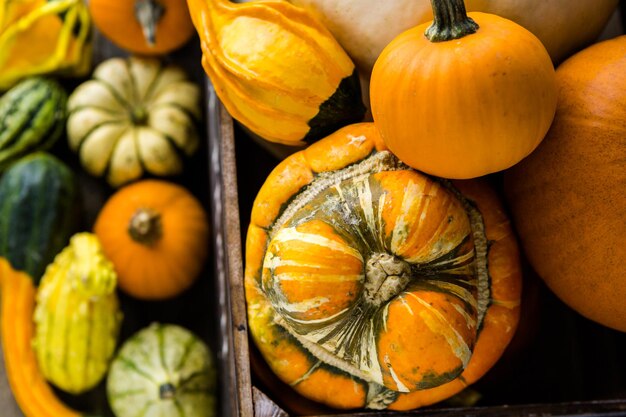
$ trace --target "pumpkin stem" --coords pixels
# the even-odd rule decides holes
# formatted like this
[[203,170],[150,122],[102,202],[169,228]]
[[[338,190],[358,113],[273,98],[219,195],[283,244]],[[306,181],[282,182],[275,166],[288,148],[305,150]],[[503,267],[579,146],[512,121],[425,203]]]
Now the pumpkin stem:
[[160,213],[148,208],[139,208],[131,218],[128,229],[128,231],[132,239],[139,243],[150,246],[157,242],[162,236],[162,225]]
[[364,287],[364,297],[367,302],[377,307],[394,297],[405,289],[411,279],[411,268],[409,264],[401,259],[392,255],[385,253],[375,253],[366,261],[366,281]]
[[156,43],[156,36],[157,26],[159,21],[165,12],[165,8],[157,0],[136,0],[135,5],[135,15],[137,20],[140,24],[145,38],[149,46],[154,46]]
[[434,18],[432,25],[426,30],[425,35],[431,42],[442,42],[461,38],[465,36],[476,32],[480,26],[472,19],[468,17],[463,0],[431,0]]

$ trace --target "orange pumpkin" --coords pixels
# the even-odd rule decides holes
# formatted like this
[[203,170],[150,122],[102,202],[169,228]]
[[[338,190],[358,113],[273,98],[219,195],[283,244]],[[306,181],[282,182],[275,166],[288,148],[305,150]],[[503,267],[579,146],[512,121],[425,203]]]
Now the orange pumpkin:
[[117,273],[119,287],[127,293],[137,298],[153,300],[169,298],[178,295],[190,286],[197,279],[207,256],[208,237],[209,229],[206,214],[200,203],[185,188],[168,182],[157,180],[143,180],[127,186],[115,193],[106,203],[99,214],[94,227],[94,231],[100,240],[104,252],[114,265]]
[[89,8],[94,24],[105,36],[121,48],[141,55],[161,55],[177,49],[189,41],[195,32],[185,0],[89,0]]
[[558,68],[559,103],[553,126],[539,148],[528,158],[505,174],[506,193],[520,238],[530,262],[549,287],[567,304],[583,315],[602,324],[626,332],[626,293],[625,276],[626,246],[623,241],[626,233],[626,115],[626,35],[591,46],[569,59]]
[[384,50],[376,62],[372,73],[370,94],[373,119],[389,149],[408,165],[423,172],[448,178],[463,179],[481,176],[508,168],[529,154],[540,142],[549,128],[555,112],[557,97],[554,69],[550,57],[541,42],[527,30],[509,20],[491,14],[479,13],[466,14],[462,0],[433,0],[434,22],[418,26],[397,36]]
[[337,408],[411,409],[447,398],[478,379],[496,362],[512,336],[518,321],[521,277],[517,246],[507,219],[493,192],[482,181],[449,182],[428,177],[406,166],[385,148],[375,126],[369,123],[348,126],[284,160],[269,176],[254,202],[246,245],[245,283],[250,331],[258,348],[276,375],[304,396]]

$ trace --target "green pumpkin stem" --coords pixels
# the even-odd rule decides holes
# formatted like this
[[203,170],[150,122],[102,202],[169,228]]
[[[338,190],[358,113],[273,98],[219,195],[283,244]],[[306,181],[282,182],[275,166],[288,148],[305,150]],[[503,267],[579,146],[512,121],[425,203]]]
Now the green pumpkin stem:
[[476,32],[479,27],[477,23],[467,15],[465,7],[464,0],[431,0],[434,18],[432,25],[426,30],[425,35],[431,42],[442,42],[461,38],[465,36]]
[[137,20],[140,24],[146,41],[149,46],[154,46],[156,42],[157,25],[166,10],[157,0],[136,0],[135,5],[135,15]]
[[128,227],[128,231],[132,239],[137,242],[149,246],[154,245],[162,236],[162,224],[160,214],[153,210],[148,208],[139,208],[134,214],[131,219]]

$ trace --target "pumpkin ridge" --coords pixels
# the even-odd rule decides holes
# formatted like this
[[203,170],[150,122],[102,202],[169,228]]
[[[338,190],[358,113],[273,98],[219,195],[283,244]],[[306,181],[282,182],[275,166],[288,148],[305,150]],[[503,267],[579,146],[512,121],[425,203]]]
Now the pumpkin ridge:
[[312,199],[333,184],[342,182],[348,179],[371,172],[375,172],[406,169],[404,165],[388,151],[382,151],[380,152],[373,152],[370,156],[363,160],[340,170],[329,173],[320,173],[316,175],[312,182],[290,200],[289,204],[285,203],[285,209],[278,215],[276,220],[271,226],[268,235],[270,241],[279,229],[298,211]]
[[[152,95],[156,92],[155,90],[162,75],[165,67],[160,60],[157,60],[158,64],[158,68],[153,78],[145,92],[143,97],[139,97],[139,90],[136,88],[136,92],[139,102],[146,103],[146,107],[150,108],[153,99]],[[130,80],[131,79],[134,86],[138,85],[137,84],[134,73],[129,69]],[[130,67],[133,63],[129,62],[126,64]]]

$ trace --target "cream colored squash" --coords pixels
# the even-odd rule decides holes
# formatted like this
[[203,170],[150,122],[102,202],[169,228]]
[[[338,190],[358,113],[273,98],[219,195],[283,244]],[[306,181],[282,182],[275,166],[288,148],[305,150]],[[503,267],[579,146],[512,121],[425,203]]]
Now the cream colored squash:
[[96,68],[92,79],[80,85],[68,99],[69,115],[67,130],[70,148],[78,153],[82,164],[86,171],[95,176],[105,176],[110,185],[117,187],[142,176],[145,171],[155,176],[167,176],[179,174],[184,166],[180,155],[193,155],[199,143],[195,119],[199,119],[201,115],[199,104],[200,92],[197,85],[187,80],[186,74],[178,67],[164,65],[157,60],[131,57],[127,59],[113,58],[105,61]]
[[[362,71],[371,71],[375,60],[383,49],[395,36],[408,29],[432,19],[430,0],[288,0],[293,4],[309,7],[319,12],[326,25],[357,64]],[[618,0],[465,0],[467,10],[493,13],[512,20],[534,33],[544,44],[554,62],[560,62],[577,49],[594,40],[599,34],[616,7]]]

